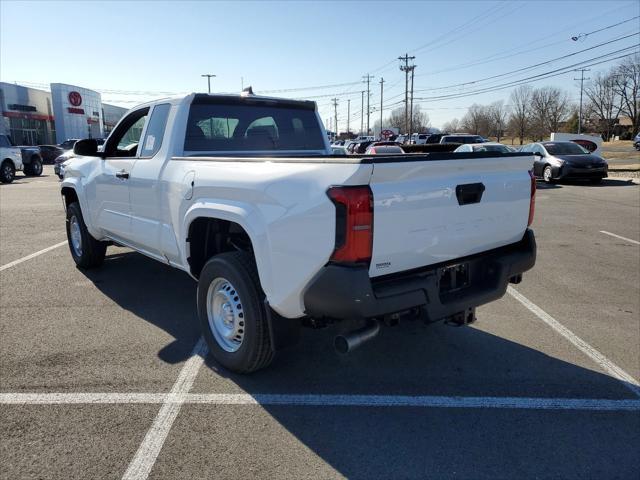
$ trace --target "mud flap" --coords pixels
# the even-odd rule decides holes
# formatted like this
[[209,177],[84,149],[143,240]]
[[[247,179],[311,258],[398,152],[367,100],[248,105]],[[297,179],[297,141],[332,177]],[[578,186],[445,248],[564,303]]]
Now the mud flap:
[[269,331],[271,341],[272,349],[276,352],[295,345],[299,342],[302,319],[291,319],[283,317],[273,310],[270,306],[267,300],[265,300],[265,308],[267,315]]

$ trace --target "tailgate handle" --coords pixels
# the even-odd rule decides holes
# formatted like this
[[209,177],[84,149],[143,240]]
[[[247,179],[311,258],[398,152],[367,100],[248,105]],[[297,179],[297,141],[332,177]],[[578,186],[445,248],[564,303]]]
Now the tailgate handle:
[[485,191],[485,187],[483,183],[475,183],[471,184],[456,185],[456,195],[459,205],[464,205],[478,203],[480,202],[484,191]]

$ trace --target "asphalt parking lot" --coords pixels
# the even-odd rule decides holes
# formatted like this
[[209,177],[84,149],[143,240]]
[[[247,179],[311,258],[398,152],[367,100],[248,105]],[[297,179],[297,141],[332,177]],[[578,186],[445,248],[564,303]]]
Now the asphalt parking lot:
[[640,185],[615,177],[599,185],[539,185],[534,226],[538,243],[538,265],[500,301],[480,308],[475,325],[458,328],[442,324],[426,326],[418,321],[383,330],[378,338],[343,358],[331,349],[336,328],[305,332],[299,345],[279,355],[269,370],[241,377],[218,368],[201,347],[195,309],[195,283],[185,274],[122,248],[110,247],[104,267],[87,273],[75,269],[65,243],[64,218],[57,179],[48,165],[42,178],[17,178],[13,184],[0,186],[0,474],[5,479],[172,478],[602,478],[640,479]]

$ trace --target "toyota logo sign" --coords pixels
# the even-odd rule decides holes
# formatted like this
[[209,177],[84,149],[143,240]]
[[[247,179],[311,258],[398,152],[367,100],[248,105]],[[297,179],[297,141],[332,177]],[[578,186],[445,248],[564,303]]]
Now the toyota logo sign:
[[75,91],[71,91],[68,95],[68,99],[71,105],[75,106],[76,107],[80,106],[82,103],[82,98],[79,92]]

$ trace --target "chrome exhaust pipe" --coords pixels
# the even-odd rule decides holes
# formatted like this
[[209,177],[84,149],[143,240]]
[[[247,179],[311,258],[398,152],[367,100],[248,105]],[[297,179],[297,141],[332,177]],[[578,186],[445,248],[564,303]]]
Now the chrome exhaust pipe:
[[380,332],[380,323],[376,320],[369,320],[365,326],[359,329],[343,335],[336,336],[334,342],[334,346],[337,352],[343,354],[349,353],[363,344],[372,339]]

